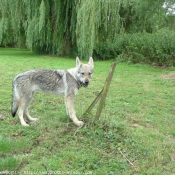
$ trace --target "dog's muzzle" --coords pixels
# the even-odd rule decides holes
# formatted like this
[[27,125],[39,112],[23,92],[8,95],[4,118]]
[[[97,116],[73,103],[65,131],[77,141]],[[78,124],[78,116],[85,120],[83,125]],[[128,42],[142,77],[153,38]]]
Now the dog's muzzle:
[[87,87],[89,84],[89,80],[85,80],[85,82],[81,82],[81,85],[85,87]]
[[88,86],[89,82],[90,81],[85,81],[87,82],[83,83],[83,86],[86,87]]

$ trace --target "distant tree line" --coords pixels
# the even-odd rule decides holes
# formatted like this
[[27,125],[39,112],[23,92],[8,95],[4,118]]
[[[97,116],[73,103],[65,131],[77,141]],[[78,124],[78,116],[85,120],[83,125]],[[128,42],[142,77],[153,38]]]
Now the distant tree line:
[[[156,32],[160,29],[165,27],[173,31],[175,27],[175,23],[174,15],[167,15],[168,6],[164,8],[163,7],[165,0],[92,0],[0,0],[0,46],[4,46],[23,47],[31,49],[36,52],[41,53],[45,53],[61,55],[71,55],[78,54],[85,58],[95,54],[98,56],[97,49],[101,43],[114,43],[118,38],[119,34],[148,33],[152,33]],[[174,4],[174,0],[166,1],[168,5]]]

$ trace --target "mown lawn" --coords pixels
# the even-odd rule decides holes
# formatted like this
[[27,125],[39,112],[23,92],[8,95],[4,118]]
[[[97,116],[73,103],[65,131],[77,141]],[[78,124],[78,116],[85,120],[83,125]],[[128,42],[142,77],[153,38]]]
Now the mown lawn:
[[95,119],[96,107],[92,110],[91,115],[82,118],[83,114],[91,103],[101,90],[108,73],[110,66],[113,61],[95,61],[95,71],[89,87],[80,89],[76,101],[76,109],[78,118],[85,121],[86,125],[78,129],[66,115],[64,103],[64,98],[54,96],[49,94],[37,93],[34,98],[30,106],[30,112],[32,117],[36,117],[40,120],[32,124],[31,122],[29,127],[21,127],[18,117],[12,118],[10,110],[11,105],[12,85],[12,79],[18,74],[27,70],[38,68],[63,69],[67,69],[75,66],[75,59],[46,56],[37,55],[29,51],[16,49],[0,48],[0,174],[16,173],[17,174],[82,174],[111,175],[121,174],[129,175],[170,175],[175,174],[175,79],[174,68],[165,69],[157,68],[139,64],[131,65],[124,63],[117,64],[114,75],[105,104],[103,112],[99,120]]

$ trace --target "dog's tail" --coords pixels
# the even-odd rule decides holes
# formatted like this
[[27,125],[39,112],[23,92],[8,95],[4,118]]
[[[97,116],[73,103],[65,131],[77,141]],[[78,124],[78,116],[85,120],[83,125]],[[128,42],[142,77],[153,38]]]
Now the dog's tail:
[[14,84],[14,83],[13,81],[12,88],[12,98],[11,111],[12,116],[15,117],[16,113],[18,109],[19,105],[17,97],[16,90],[15,91],[16,88]]

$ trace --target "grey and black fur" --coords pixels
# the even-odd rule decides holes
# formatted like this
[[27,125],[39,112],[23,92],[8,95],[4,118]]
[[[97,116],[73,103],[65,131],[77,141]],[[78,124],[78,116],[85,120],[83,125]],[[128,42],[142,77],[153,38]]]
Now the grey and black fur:
[[31,101],[35,91],[39,91],[48,92],[52,93],[56,95],[61,95],[65,96],[65,100],[66,108],[67,113],[76,125],[79,126],[85,124],[77,119],[74,107],[74,100],[75,96],[81,86],[87,87],[93,72],[94,65],[92,57],[90,57],[88,64],[84,64],[80,61],[78,57],[76,59],[76,67],[66,70],[57,70],[41,69],[31,70],[18,75],[14,78],[13,83],[13,95],[11,111],[13,117],[18,113],[20,121],[23,126],[28,126],[23,117],[24,114],[30,121],[34,121],[38,119],[30,117],[28,110],[28,107]]

